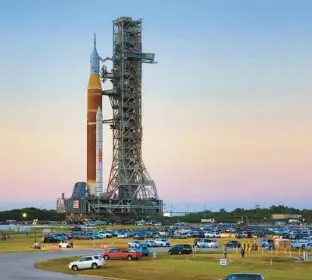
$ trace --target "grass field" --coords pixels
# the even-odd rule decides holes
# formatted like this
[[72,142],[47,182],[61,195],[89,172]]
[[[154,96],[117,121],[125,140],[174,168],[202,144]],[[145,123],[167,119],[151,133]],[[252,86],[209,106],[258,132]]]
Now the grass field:
[[[0,253],[22,252],[33,251],[35,250],[30,247],[33,245],[35,238],[36,238],[38,242],[41,242],[42,234],[36,234],[32,233],[27,236],[24,232],[25,234],[11,235],[10,239],[5,242],[0,242]],[[127,242],[132,239],[124,239],[110,238],[112,239],[88,240],[74,240],[74,249],[86,249],[101,248],[105,245],[112,247],[127,247]],[[184,243],[193,245],[194,237],[189,239],[169,239],[172,245]],[[269,252],[265,251],[264,253],[260,252],[252,252],[252,254],[271,255],[285,255],[285,251],[277,252]],[[55,250],[54,247],[58,244],[43,244],[43,250]],[[218,240],[219,246],[221,246],[225,243],[230,240],[235,240],[235,238],[222,238]],[[291,254],[293,256],[297,256],[302,253],[297,250],[293,250]],[[252,243],[252,239],[240,239],[239,242],[244,243],[248,242]],[[287,257],[290,252],[286,252]]]
[[229,263],[227,267],[220,266],[219,261],[222,257],[221,253],[212,252],[210,253],[195,253],[194,257],[182,255],[176,256],[168,255],[165,253],[158,253],[156,260],[151,257],[146,257],[138,261],[108,260],[104,268],[96,270],[87,270],[76,272],[69,271],[68,262],[79,259],[77,257],[57,259],[42,262],[35,264],[36,268],[72,274],[89,275],[102,277],[115,278],[126,280],[157,280],[166,278],[172,280],[215,280],[234,272],[260,272],[265,276],[265,280],[294,280],[310,280],[312,273],[312,267],[310,262],[299,262],[288,256],[282,256],[255,254],[246,255],[243,260],[239,254],[234,252],[229,253],[228,258]]
[[[151,257],[142,258],[142,260],[130,262],[126,261],[108,261],[105,268],[97,270],[79,271],[79,274],[91,274],[97,276],[109,277],[130,280],[157,280],[165,277],[171,280],[182,280],[187,279],[202,280],[217,279],[230,273],[235,272],[246,272],[250,271],[264,273],[265,279],[278,280],[296,279],[297,280],[310,280],[312,273],[312,266],[310,262],[296,261],[296,257],[303,254],[297,250],[292,252],[286,251],[273,252],[265,251],[254,251],[247,253],[244,259],[242,260],[239,253],[231,250],[228,255],[228,259],[229,263],[227,267],[221,267],[218,260],[223,257],[221,252],[214,252],[204,253],[196,252],[195,257],[191,256],[169,256],[164,253],[158,253],[156,260]],[[29,247],[34,243],[35,234],[33,233],[27,236],[24,234],[11,235],[10,240],[0,243],[0,253],[35,251]],[[126,247],[129,239],[123,239],[111,238],[113,239],[93,240],[74,240],[74,249],[82,249],[101,248],[101,245],[105,245],[117,247]],[[39,263],[35,265],[38,268],[73,274],[68,268],[68,263],[73,260],[77,259],[77,257],[52,260]],[[172,245],[180,243],[184,243],[193,244],[194,239],[173,240],[170,240]],[[233,238],[223,238],[218,240],[219,244],[221,245]],[[36,233],[37,240],[41,241],[42,234]],[[55,250],[55,248],[50,248],[45,245],[44,250]],[[243,243],[249,240],[238,240]],[[72,250],[70,249],[61,249],[64,250]]]
[[[0,253],[20,252],[33,251],[35,250],[30,248],[34,244],[34,236],[17,235],[11,237],[11,239],[5,242],[0,243]],[[127,242],[132,239],[124,239],[110,238],[112,239],[88,240],[73,240],[74,245],[74,249],[85,249],[102,248],[104,244],[110,247],[127,247]],[[174,245],[180,243],[194,244],[194,239],[185,239],[181,240],[177,239],[170,240],[171,244]],[[44,250],[54,250],[53,246],[55,246],[58,244],[42,244]],[[41,243],[41,237],[37,237],[37,241]],[[225,239],[218,243],[223,243],[229,239]]]

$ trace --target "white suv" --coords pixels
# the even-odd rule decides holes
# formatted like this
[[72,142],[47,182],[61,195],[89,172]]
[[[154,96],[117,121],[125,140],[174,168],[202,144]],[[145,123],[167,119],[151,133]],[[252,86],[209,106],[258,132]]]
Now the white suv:
[[69,268],[75,271],[83,269],[89,269],[91,268],[96,269],[101,267],[104,266],[105,262],[102,256],[100,255],[96,255],[94,256],[88,256],[82,257],[77,261],[76,261],[69,263]]
[[58,245],[59,248],[72,248],[72,244],[70,243],[67,242],[69,241],[62,240]]
[[171,247],[171,246],[170,242],[166,239],[156,239],[154,240],[156,244],[160,247]]
[[141,242],[137,240],[133,240],[128,242],[128,247],[134,248],[137,247],[141,247]]
[[200,248],[218,248],[219,246],[217,241],[216,240],[208,239],[201,239],[197,241],[197,247]]

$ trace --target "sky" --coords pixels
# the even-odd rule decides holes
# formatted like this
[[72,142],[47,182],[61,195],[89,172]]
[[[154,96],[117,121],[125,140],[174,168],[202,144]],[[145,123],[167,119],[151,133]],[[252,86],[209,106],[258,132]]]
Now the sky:
[[[0,6],[0,209],[33,205],[54,208],[62,192],[70,197],[75,181],[86,181],[86,92],[89,75],[89,60],[92,49],[93,31],[97,33],[97,49],[102,57],[112,56],[112,21],[123,15],[143,20],[143,51],[156,53],[157,64],[143,66],[143,154],[144,162],[167,208],[179,211],[244,207],[251,208],[257,204],[263,207],[277,203],[302,208],[311,206],[312,192],[312,94],[312,34],[311,1],[229,0],[148,0],[117,1],[83,0],[2,0]],[[104,127],[104,181],[106,186],[112,158],[112,135],[109,127]],[[108,99],[104,97],[104,118],[111,118],[112,114]],[[107,82],[103,88],[111,88]]]

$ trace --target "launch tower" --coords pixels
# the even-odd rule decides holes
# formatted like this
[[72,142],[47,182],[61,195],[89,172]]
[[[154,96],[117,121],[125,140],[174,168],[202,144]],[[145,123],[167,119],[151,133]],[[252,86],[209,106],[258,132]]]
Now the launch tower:
[[103,94],[109,96],[110,101],[113,113],[113,118],[104,122],[110,124],[113,134],[113,159],[107,189],[105,197],[111,200],[118,201],[111,210],[115,210],[126,207],[129,212],[136,211],[155,212],[161,211],[162,205],[159,200],[155,183],[151,179],[143,162],[142,155],[142,63],[154,63],[155,54],[151,53],[144,53],[142,50],[142,20],[134,20],[128,17],[121,17],[113,22],[113,54],[112,58],[106,58],[113,61],[113,69],[109,74],[104,65],[102,69],[102,78],[103,82],[109,79],[113,85],[113,89],[104,91]]
[[113,90],[103,91],[109,96],[113,112],[113,119],[108,121],[113,132],[113,160],[106,194],[108,198],[116,198],[120,200],[147,199],[153,198],[158,200],[158,196],[155,184],[150,178],[142,159],[142,91],[141,87],[142,79],[142,63],[154,63],[154,54],[150,54],[142,53],[142,44],[141,39],[142,25],[141,20],[134,21],[130,18],[121,18],[114,21],[113,50],[113,68],[112,73],[102,72],[102,76],[104,81],[109,77],[113,85]]

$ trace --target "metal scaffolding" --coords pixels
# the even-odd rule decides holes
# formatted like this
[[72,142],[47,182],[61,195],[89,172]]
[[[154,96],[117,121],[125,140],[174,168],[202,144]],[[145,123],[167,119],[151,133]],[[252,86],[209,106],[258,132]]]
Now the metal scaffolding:
[[129,17],[121,17],[113,22],[113,54],[112,58],[107,58],[102,61],[112,60],[114,66],[110,74],[105,66],[102,67],[101,76],[103,82],[110,80],[113,85],[113,89],[103,91],[103,95],[109,96],[110,101],[113,113],[113,119],[104,121],[104,123],[109,123],[113,133],[113,159],[106,193],[104,195],[105,199],[112,199],[120,203],[113,203],[113,208],[108,212],[114,212],[114,209],[123,208],[124,201],[127,201],[127,209],[131,209],[135,212],[136,208],[144,208],[149,209],[154,207],[156,212],[159,212],[159,204],[154,202],[159,200],[155,183],[151,179],[143,162],[142,155],[142,63],[154,63],[155,53],[142,53],[142,20],[134,20]]

